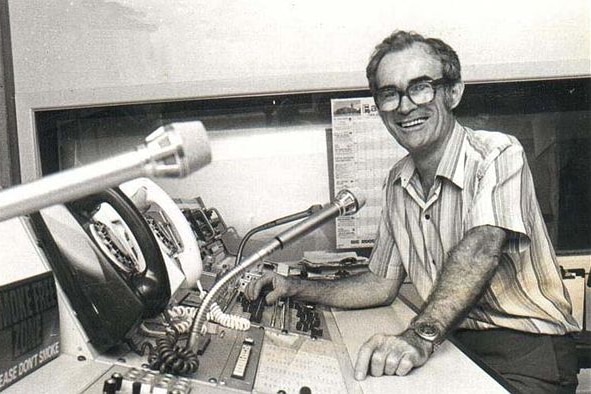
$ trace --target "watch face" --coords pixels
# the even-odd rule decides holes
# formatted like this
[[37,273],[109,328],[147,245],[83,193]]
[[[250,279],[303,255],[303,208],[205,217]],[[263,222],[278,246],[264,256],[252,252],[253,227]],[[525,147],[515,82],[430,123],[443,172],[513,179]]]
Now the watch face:
[[440,333],[439,329],[434,325],[429,323],[420,323],[415,327],[415,331],[417,335],[424,339],[431,341],[435,340],[439,337]]

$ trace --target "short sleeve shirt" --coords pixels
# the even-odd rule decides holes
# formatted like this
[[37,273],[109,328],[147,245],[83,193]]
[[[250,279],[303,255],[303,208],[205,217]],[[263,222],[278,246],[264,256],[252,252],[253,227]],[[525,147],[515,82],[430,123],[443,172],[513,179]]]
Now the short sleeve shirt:
[[374,247],[370,260],[370,270],[380,276],[401,279],[408,275],[423,300],[427,299],[450,251],[458,244],[469,230],[478,226],[489,225],[506,229],[510,235],[502,254],[499,266],[481,298],[461,324],[462,328],[485,329],[501,327],[536,333],[559,334],[580,330],[571,313],[572,307],[560,275],[560,270],[537,202],[532,178],[523,149],[515,137],[498,132],[476,131],[456,123],[448,145],[437,170],[435,181],[428,195],[424,196],[421,184],[412,159],[408,155],[394,165],[386,179],[383,190],[382,213]]

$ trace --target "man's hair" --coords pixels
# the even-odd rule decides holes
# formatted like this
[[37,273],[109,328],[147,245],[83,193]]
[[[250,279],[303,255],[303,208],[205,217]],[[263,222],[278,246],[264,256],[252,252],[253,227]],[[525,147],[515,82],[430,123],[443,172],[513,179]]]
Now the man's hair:
[[397,30],[376,46],[371,56],[366,69],[366,74],[371,92],[374,96],[377,89],[376,75],[379,64],[386,54],[403,50],[409,48],[417,43],[425,44],[427,51],[434,56],[439,59],[442,65],[443,78],[445,78],[451,83],[461,81],[461,68],[459,59],[455,51],[447,44],[440,39],[432,38],[427,38],[417,33]]

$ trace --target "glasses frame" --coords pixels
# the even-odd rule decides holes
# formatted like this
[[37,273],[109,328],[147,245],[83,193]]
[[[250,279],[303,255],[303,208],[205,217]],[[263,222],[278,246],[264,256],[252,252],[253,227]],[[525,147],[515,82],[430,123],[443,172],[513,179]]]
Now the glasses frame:
[[[396,107],[389,111],[394,111],[399,108],[403,98],[405,96],[416,106],[426,105],[430,103],[435,99],[437,91],[437,87],[444,85],[448,85],[452,82],[447,78],[443,77],[436,79],[427,79],[416,81],[410,84],[403,90],[394,85],[388,85],[381,87],[376,90],[375,96],[375,100],[377,105],[379,109],[385,101],[380,99],[380,93],[386,90],[394,90],[398,95],[398,103]],[[421,103],[417,103],[414,101],[408,91],[414,86],[421,83],[428,83],[433,89],[433,97],[427,102]]]

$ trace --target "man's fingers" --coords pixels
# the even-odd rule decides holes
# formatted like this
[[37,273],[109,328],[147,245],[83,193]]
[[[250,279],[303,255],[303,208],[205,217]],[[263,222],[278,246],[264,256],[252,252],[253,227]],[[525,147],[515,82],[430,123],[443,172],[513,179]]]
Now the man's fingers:
[[406,375],[413,369],[414,365],[410,358],[409,354],[404,354],[400,360],[398,364],[398,366],[396,370],[396,375],[400,376],[404,376]]
[[270,275],[266,275],[253,282],[250,282],[246,288],[245,294],[250,301],[252,301],[258,298],[262,288],[273,281],[273,277]]
[[397,353],[390,353],[386,359],[384,369],[384,374],[390,376],[391,376],[397,373],[397,370],[399,366],[400,360],[400,358]]
[[404,376],[410,373],[413,368],[422,366],[427,360],[428,356],[423,356],[423,351],[407,339],[404,335],[394,336],[382,334],[376,334],[366,341],[360,348],[355,365],[355,380],[364,380],[370,372],[375,378],[383,375],[394,376],[392,375]]
[[249,282],[246,287],[244,291],[244,294],[248,300],[252,301],[254,299],[253,294],[254,296],[254,291],[255,283],[253,282]]
[[266,303],[269,305],[271,305],[278,301],[281,298],[282,294],[278,291],[272,290],[274,291],[269,292],[265,298]]
[[384,375],[384,371],[386,356],[379,348],[373,352],[370,363],[371,367],[371,375],[377,377]]
[[262,287],[266,284],[267,280],[267,276],[264,276],[259,279],[255,281],[252,290],[250,301],[257,299],[261,291]]
[[366,378],[370,362],[372,358],[373,353],[375,349],[378,345],[374,337],[372,337],[362,345],[359,351],[355,366],[354,376],[356,380],[363,380]]

